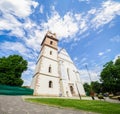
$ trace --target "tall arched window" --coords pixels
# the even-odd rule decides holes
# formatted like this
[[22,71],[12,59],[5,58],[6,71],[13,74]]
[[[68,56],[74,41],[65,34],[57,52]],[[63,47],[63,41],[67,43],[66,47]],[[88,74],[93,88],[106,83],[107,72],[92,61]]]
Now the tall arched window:
[[48,72],[51,73],[52,71],[52,69],[51,64],[48,69]]
[[49,81],[49,88],[53,88],[53,82],[51,81]]

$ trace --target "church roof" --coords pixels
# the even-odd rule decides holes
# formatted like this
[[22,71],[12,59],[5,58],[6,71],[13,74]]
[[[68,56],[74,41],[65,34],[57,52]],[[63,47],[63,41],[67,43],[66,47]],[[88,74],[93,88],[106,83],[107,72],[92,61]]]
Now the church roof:
[[73,64],[73,62],[70,57],[66,50],[63,48],[58,52],[58,57],[65,60],[66,61],[72,62]]

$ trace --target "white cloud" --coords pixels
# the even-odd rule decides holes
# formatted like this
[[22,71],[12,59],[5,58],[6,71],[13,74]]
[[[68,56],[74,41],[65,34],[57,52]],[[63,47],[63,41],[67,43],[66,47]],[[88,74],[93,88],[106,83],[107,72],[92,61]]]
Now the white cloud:
[[40,12],[42,15],[43,11],[44,8],[42,4],[40,7]]
[[94,8],[90,10],[89,9],[88,14],[95,14],[96,13],[96,9]]
[[58,12],[53,9],[52,14],[49,18],[48,16],[48,21],[46,22],[44,22],[41,24],[43,29],[47,31],[48,30],[52,31],[52,32],[57,34],[57,36],[59,39],[66,38],[67,38],[66,40],[73,38],[74,38],[77,33],[81,34],[87,30],[88,29],[87,25],[86,20],[83,19],[81,15],[82,14],[74,14],[70,12],[68,12],[62,17],[60,16]]
[[34,29],[34,31],[30,30],[32,32],[29,34],[29,38],[26,38],[24,39],[27,46],[31,48],[35,51],[39,51],[41,47],[41,45],[40,45],[46,33],[46,31],[42,30],[44,31],[40,31],[39,29]]
[[88,59],[86,58],[82,58],[80,61],[80,63],[82,63],[86,61]]
[[9,42],[5,41],[7,42],[0,43],[0,49],[5,50],[9,51],[7,50],[12,51],[16,52],[14,51],[16,51],[20,54],[25,56],[25,55],[29,53],[29,51],[22,43],[16,42]]
[[91,21],[94,28],[99,28],[97,27],[103,26],[103,25],[108,23],[112,20],[118,15],[120,15],[120,3],[118,2],[113,1],[109,0],[102,3],[102,8],[100,8],[96,11],[95,16],[96,17],[91,20],[93,21]]
[[[30,0],[20,0],[22,1],[14,0],[15,1],[9,0],[1,0],[0,3],[0,10],[2,15],[0,17],[0,30],[6,30],[11,32],[7,33],[12,36],[12,35],[15,36],[20,37],[24,37],[25,34],[24,29],[24,22],[33,11],[33,9],[31,9],[31,5],[32,6],[35,8],[37,7],[38,3],[34,1]],[[23,22],[19,21],[19,19],[23,19]]]
[[103,52],[99,52],[98,55],[101,56],[105,53]]
[[73,15],[75,18],[76,23],[77,22],[79,29],[79,34],[81,34],[85,32],[88,28],[89,24],[87,23],[88,19],[87,18],[89,17],[85,16],[87,17],[83,17],[83,15],[79,13],[80,14],[75,14]]
[[120,35],[117,35],[110,39],[111,42],[114,42],[119,43],[120,41]]
[[101,30],[98,30],[97,34],[101,33],[103,30],[104,29],[99,29]]
[[13,15],[9,14],[6,14],[1,17],[0,18],[0,30],[11,30],[15,31],[15,29],[22,26],[22,25]]
[[60,39],[64,37],[65,38],[70,37],[74,35],[78,32],[79,28],[78,30],[78,26],[76,22],[74,22],[74,17],[73,19],[71,13],[68,12],[66,15],[65,14],[63,18],[61,17],[60,16],[57,12],[54,12],[52,16],[48,19],[48,22],[44,23],[42,23],[42,27],[46,30],[49,30],[57,34],[57,37]]
[[32,12],[31,6],[35,7],[33,8],[37,7],[38,3],[31,0],[19,0],[21,1],[17,0],[12,1],[14,0],[0,0],[0,10],[5,13],[8,14],[14,15],[20,18],[24,18],[30,15]]
[[80,2],[85,2],[89,3],[91,1],[89,0],[77,0]]
[[109,25],[109,29],[110,28],[114,27],[115,24],[114,21],[111,21]]
[[101,56],[102,56],[112,51],[110,50],[112,49],[107,49],[103,52],[99,52],[98,55]]
[[99,81],[99,78],[97,73],[91,70],[87,71],[86,69],[81,69],[83,70],[79,70],[80,74],[80,77],[83,83],[88,82],[86,83],[90,83],[92,81]]
[[76,57],[72,60],[77,61],[79,59]]
[[[4,33],[8,35],[11,36],[16,36],[17,38],[21,38],[21,41],[22,39],[25,44],[26,42],[27,47],[29,47],[34,50],[39,50],[40,48],[40,44],[43,38],[43,36],[41,36],[45,34],[40,34],[44,32],[40,32],[40,26],[36,24],[36,23],[29,19],[28,15],[32,14],[34,9],[32,7],[36,8],[38,5],[38,3],[32,0],[20,0],[22,1],[14,0],[15,1],[9,0],[1,0],[0,3],[0,11],[2,12],[2,16],[0,18],[0,30],[6,30],[10,32],[6,33],[7,32]],[[4,34],[2,31],[0,34]],[[22,21],[19,20],[23,19],[22,20]],[[6,8],[7,7],[9,8]]]
[[120,56],[120,54],[117,54],[113,60],[114,63]]
[[106,52],[111,52],[111,49],[107,49]]

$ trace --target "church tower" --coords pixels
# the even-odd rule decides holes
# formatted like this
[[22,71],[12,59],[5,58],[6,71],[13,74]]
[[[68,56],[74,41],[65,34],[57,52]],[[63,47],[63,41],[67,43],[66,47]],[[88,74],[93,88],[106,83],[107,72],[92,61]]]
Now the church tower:
[[79,70],[77,69],[69,55],[65,49],[61,49],[58,53],[58,39],[56,38],[56,34],[54,34],[48,31],[45,36],[41,44],[41,51],[36,64],[35,73],[32,80],[31,88],[34,89],[34,95],[46,96],[50,96],[50,97],[54,96],[72,97],[85,96],[85,93],[82,82],[80,78]]
[[40,54],[36,65],[35,74],[33,77],[31,88],[35,89],[34,90],[34,95],[51,96],[59,96],[60,86],[59,82],[60,78],[58,72],[58,39],[56,38],[56,34],[52,34],[52,33],[48,31],[43,40],[41,44],[41,52]]

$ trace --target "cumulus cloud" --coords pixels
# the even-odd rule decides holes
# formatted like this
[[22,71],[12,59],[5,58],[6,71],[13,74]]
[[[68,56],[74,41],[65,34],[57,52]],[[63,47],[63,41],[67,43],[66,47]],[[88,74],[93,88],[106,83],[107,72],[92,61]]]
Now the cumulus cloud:
[[[0,30],[5,30],[12,31],[16,31],[16,28],[19,28],[23,25],[12,15],[10,14],[6,14],[1,17],[0,18]],[[23,31],[19,29],[19,32],[23,34],[20,35],[24,34]],[[16,35],[15,33],[14,35]]]
[[[25,33],[24,31],[24,27],[23,25],[25,24],[23,24],[26,19],[26,17],[27,19],[29,15],[32,14],[33,10],[34,9],[30,7],[34,6],[32,7],[36,8],[38,4],[38,3],[34,1],[30,0],[20,0],[22,1],[14,0],[15,1],[9,0],[1,0],[0,3],[0,9],[1,13],[0,20],[0,30],[5,30],[9,31],[8,34],[11,35],[19,37],[24,37]],[[23,21],[20,21],[21,20]]]
[[104,25],[108,23],[112,20],[118,15],[120,15],[120,3],[118,2],[113,1],[109,0],[107,1],[106,1],[102,3],[102,7],[97,10],[95,14],[95,16],[92,20],[91,22],[92,22],[93,27],[97,29],[99,27]]
[[28,56],[25,54],[29,54],[29,50],[21,43],[19,42],[9,42],[5,41],[7,42],[0,43],[0,48],[1,50],[10,51],[17,52],[22,55],[24,56]]
[[19,0],[21,1],[17,0],[13,0],[15,1],[9,0],[0,0],[0,8],[1,12],[4,12],[4,14],[9,14],[14,15],[20,18],[24,18],[30,15],[32,12],[31,6],[35,7],[33,8],[37,7],[38,3],[31,0]]
[[[53,10],[53,12],[51,16],[52,17],[49,17],[47,22],[42,23],[42,28],[46,29],[44,30],[49,30],[57,34],[57,37],[60,39],[67,38],[67,40],[71,38],[75,38],[74,36],[78,33],[78,34],[82,34],[84,32],[88,29],[86,21],[82,18],[81,14],[74,14],[71,12],[67,12],[62,18],[57,11]],[[76,39],[72,39],[74,40]]]
[[78,32],[78,25],[77,24],[72,17],[70,12],[69,11],[66,15],[65,14],[63,18],[59,16],[61,15],[58,14],[58,12],[54,12],[54,13],[48,20],[48,22],[42,23],[42,26],[44,29],[52,31],[56,33],[58,38],[60,39],[64,37],[64,38],[69,37],[70,37]]

